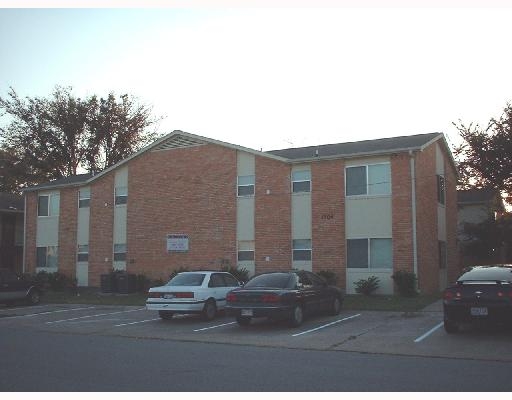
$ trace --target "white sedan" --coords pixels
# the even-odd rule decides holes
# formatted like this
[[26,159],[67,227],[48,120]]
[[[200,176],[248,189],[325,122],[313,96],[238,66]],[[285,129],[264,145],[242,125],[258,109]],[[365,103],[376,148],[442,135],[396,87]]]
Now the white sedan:
[[206,320],[213,320],[218,310],[223,310],[226,304],[226,296],[228,292],[240,286],[240,284],[234,276],[227,272],[211,271],[193,271],[179,273],[164,286],[150,288],[146,305],[146,309],[151,310],[158,311],[161,319],[171,319],[174,314],[188,314],[197,313],[202,314]]

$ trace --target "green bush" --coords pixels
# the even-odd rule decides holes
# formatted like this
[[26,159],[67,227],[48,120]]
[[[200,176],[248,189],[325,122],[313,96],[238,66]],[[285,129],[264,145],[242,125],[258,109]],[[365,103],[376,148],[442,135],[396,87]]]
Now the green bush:
[[49,273],[45,271],[41,271],[33,276],[33,280],[39,284],[44,290],[63,291],[67,288],[72,288],[76,287],[76,280],[73,279],[64,274],[59,272],[55,272]]
[[178,273],[185,272],[189,272],[189,269],[184,267],[181,267],[177,269],[173,271],[172,271],[169,277],[169,280],[173,279]]
[[329,285],[336,286],[337,284],[337,276],[334,272],[327,270],[322,270],[317,273],[317,274],[326,280],[327,284]]
[[396,272],[391,276],[397,288],[398,292],[401,296],[408,297],[412,297],[417,295],[416,284],[417,279],[414,273],[407,271],[401,270]]
[[371,276],[366,279],[361,279],[354,283],[356,286],[356,292],[359,293],[369,296],[379,288],[379,284],[380,280],[377,276]]

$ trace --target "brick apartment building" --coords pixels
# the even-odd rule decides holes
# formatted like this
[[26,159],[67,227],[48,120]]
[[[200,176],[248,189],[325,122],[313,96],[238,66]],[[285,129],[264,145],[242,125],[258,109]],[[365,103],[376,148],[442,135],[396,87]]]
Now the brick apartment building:
[[457,275],[457,238],[456,170],[443,133],[436,133],[262,152],[179,131],[175,131],[101,173],[75,176],[26,189],[26,219],[24,271],[58,271],[76,278],[80,286],[100,286],[100,275],[117,268],[156,279],[166,279],[176,268],[217,269],[223,261],[246,268],[252,273],[295,268],[317,271],[328,270],[337,274],[339,286],[354,294],[354,281],[374,275],[380,278],[379,293],[393,293],[392,273],[398,269],[416,272],[420,291],[426,293],[440,290]]

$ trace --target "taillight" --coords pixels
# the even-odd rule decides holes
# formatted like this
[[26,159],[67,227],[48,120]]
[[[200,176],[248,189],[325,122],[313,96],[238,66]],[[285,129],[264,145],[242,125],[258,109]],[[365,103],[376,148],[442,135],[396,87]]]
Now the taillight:
[[444,291],[443,298],[445,300],[460,299],[461,297],[461,292],[448,289]]
[[227,302],[235,302],[237,301],[237,297],[236,294],[232,293],[228,293],[226,298]]
[[149,298],[160,298],[162,294],[163,293],[155,292],[149,292],[148,295]]
[[178,293],[174,293],[176,299],[177,298],[192,298],[194,297],[194,293],[192,292],[176,292]]
[[263,294],[261,300],[265,303],[276,303],[280,301],[280,296],[276,294]]

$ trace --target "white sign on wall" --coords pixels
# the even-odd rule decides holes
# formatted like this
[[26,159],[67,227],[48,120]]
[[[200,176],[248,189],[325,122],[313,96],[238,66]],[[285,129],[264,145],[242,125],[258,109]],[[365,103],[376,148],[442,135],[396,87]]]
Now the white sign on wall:
[[167,237],[167,251],[170,252],[187,252],[189,249],[189,239],[188,235],[180,234],[168,234]]

